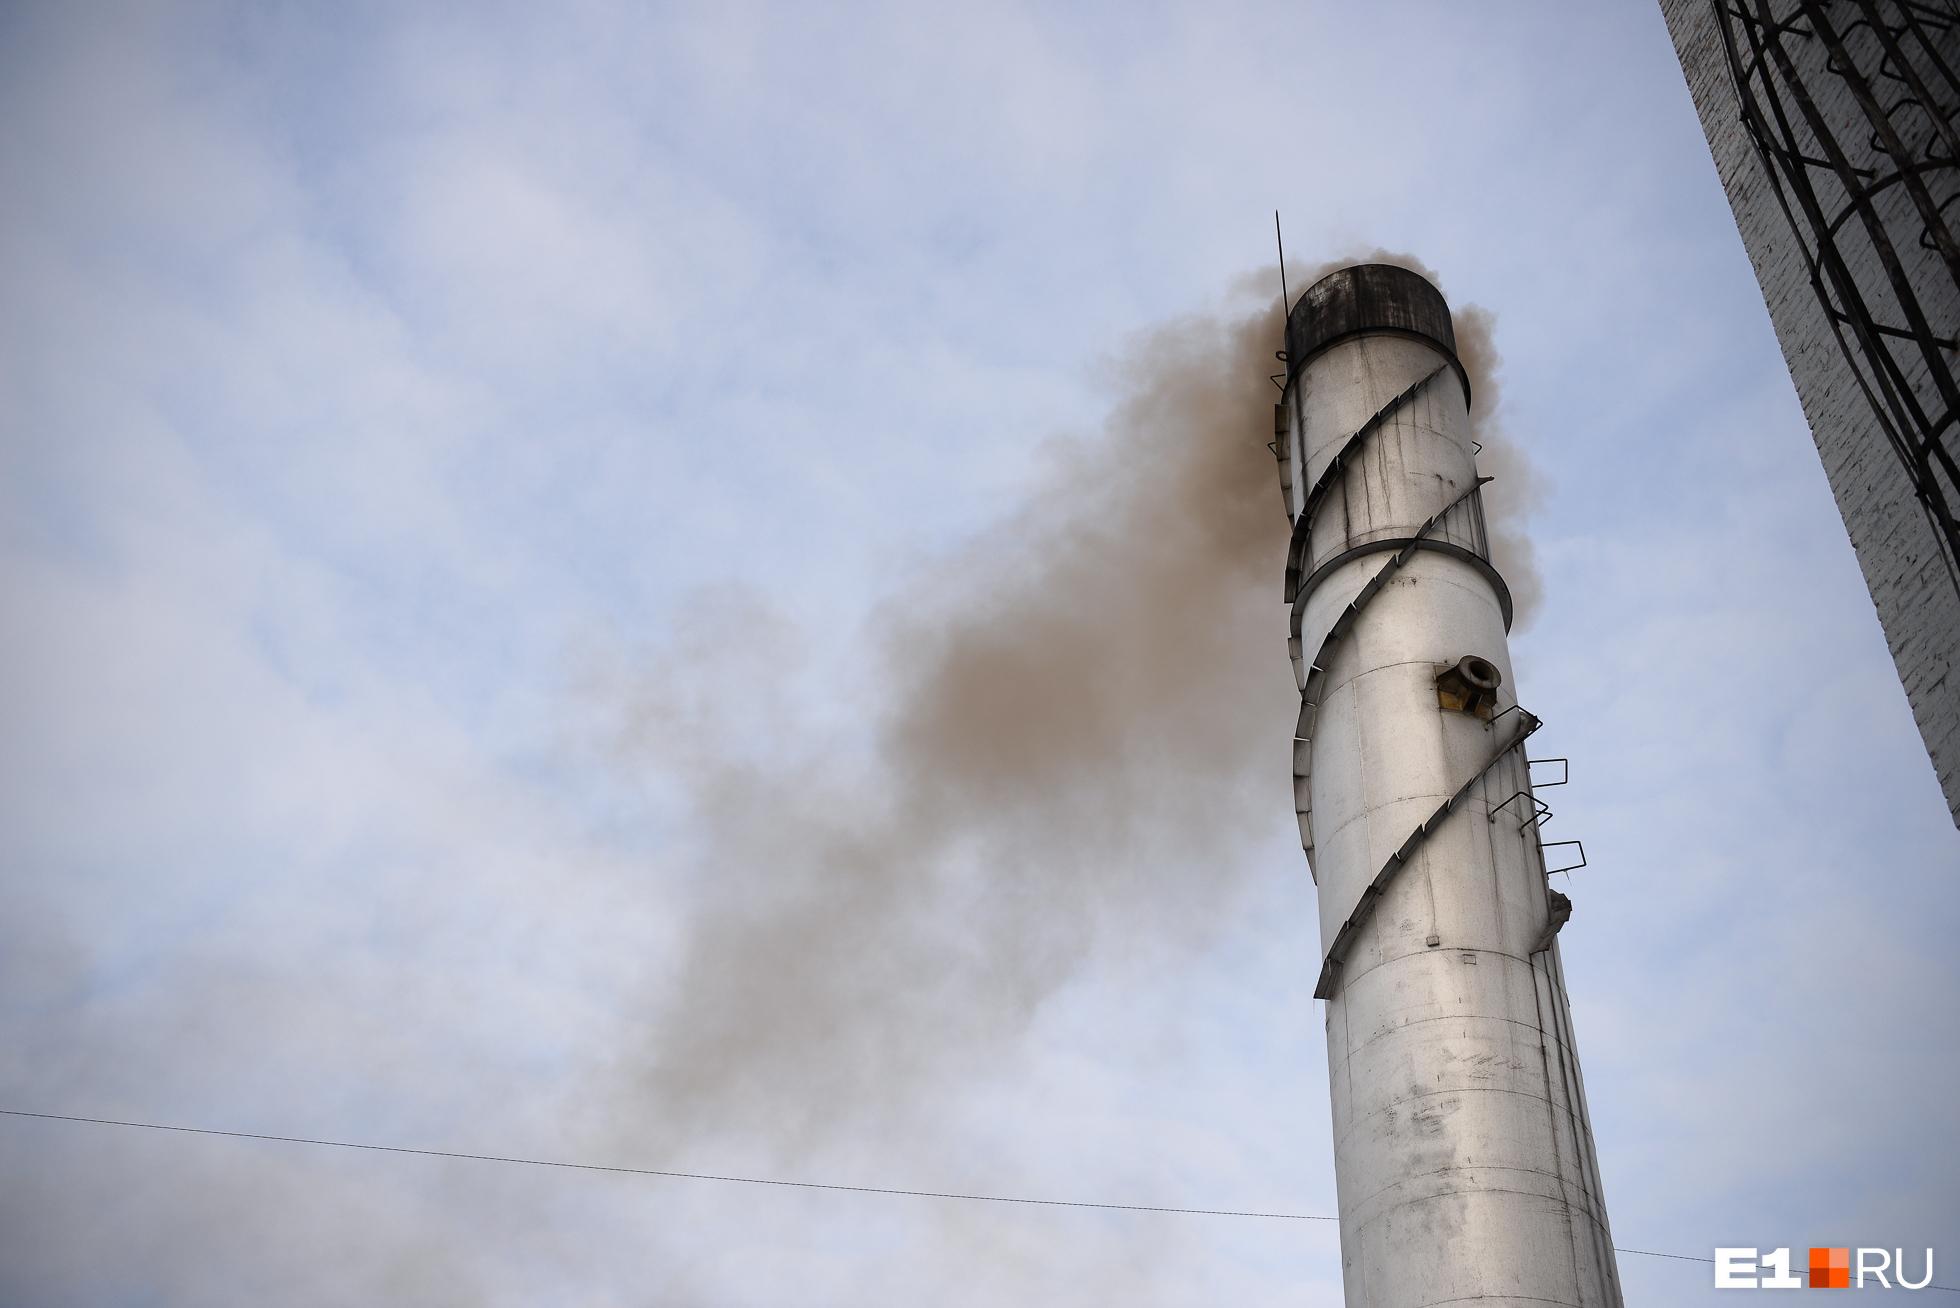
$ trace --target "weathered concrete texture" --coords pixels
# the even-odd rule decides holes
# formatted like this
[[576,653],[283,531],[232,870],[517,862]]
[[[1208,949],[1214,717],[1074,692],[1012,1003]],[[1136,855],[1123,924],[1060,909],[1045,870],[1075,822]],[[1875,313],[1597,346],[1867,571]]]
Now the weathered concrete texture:
[[[1302,832],[1318,882],[1327,1027],[1346,1302],[1352,1308],[1429,1308],[1449,1304],[1619,1308],[1621,1298],[1555,934],[1562,917],[1548,894],[1522,742],[1534,720],[1517,707],[1501,579],[1489,567],[1465,393],[1452,369],[1447,306],[1412,273],[1366,265],[1309,289],[1289,340],[1296,349],[1274,441],[1295,539],[1292,641],[1303,706],[1293,760]],[[1466,656],[1489,697],[1446,699]]]
[[[1812,283],[1803,243],[1779,204],[1772,182],[1745,125],[1711,0],[1660,1],[1718,172],[1755,271],[1838,506],[1870,591],[1900,678],[1956,824],[1960,822],[1960,596],[1946,571],[1935,530],[1914,498],[1909,476],[1892,449]],[[1960,295],[1936,253],[1918,239],[1927,230],[1903,186],[1882,189],[1872,200],[1886,230],[1895,233],[1904,268],[1937,337],[1960,336]],[[1799,25],[1784,42],[1799,78],[1854,166],[1887,171],[1852,88],[1828,67],[1829,51]],[[1874,248],[1853,218],[1838,245],[1864,298],[1896,323],[1896,301]],[[1857,26],[1863,7],[1839,4],[1824,10],[1859,65],[1875,74],[1885,59],[1869,23]],[[1891,348],[1913,391],[1937,414],[1946,411],[1930,383],[1930,368],[1908,342]],[[1960,170],[1942,165],[1920,173],[1936,204],[1960,195]],[[1846,195],[1829,170],[1816,168],[1814,180],[1834,208]],[[1907,109],[1894,114],[1909,133],[1931,131]],[[1879,78],[1883,103],[1896,104],[1905,93]],[[1960,55],[1960,28],[1939,38]],[[1950,427],[1943,437],[1953,450],[1960,439]],[[1960,219],[1960,208],[1947,207],[1948,220]]]

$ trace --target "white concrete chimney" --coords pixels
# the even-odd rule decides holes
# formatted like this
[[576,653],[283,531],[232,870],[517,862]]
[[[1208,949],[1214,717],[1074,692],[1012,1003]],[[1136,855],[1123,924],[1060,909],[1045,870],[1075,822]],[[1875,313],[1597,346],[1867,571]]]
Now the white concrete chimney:
[[1556,940],[1571,903],[1550,890],[1524,745],[1539,721],[1518,703],[1507,646],[1512,600],[1490,560],[1469,421],[1470,382],[1456,356],[1451,314],[1440,293],[1418,274],[1373,263],[1337,271],[1314,285],[1291,307],[1286,327],[1286,385],[1274,442],[1292,535],[1286,580],[1292,656],[1303,700],[1293,748],[1298,823],[1318,889],[1323,957],[1317,996],[1325,1001],[1346,1300],[1350,1308],[1511,1307],[1619,1308],[1622,1302]]

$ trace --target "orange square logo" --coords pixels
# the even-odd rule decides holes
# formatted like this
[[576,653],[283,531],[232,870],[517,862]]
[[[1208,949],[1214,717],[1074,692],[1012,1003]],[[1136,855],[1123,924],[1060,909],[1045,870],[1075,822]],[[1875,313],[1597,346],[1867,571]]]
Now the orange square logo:
[[1850,1252],[1848,1248],[1820,1248],[1814,1247],[1810,1249],[1809,1265],[1810,1271],[1809,1288],[1849,1288]]

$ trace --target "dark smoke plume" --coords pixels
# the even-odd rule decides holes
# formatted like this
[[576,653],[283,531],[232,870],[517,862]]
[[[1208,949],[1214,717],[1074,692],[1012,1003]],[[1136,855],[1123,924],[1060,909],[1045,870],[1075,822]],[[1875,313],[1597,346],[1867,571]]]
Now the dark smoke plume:
[[1480,473],[1494,478],[1484,493],[1492,561],[1511,589],[1515,608],[1513,631],[1527,628],[1536,618],[1544,591],[1532,542],[1524,527],[1524,517],[1542,501],[1545,483],[1525,452],[1504,431],[1498,417],[1500,407],[1499,358],[1494,345],[1494,314],[1471,304],[1453,312],[1458,355],[1472,381],[1472,432],[1482,447],[1476,457]]
[[[686,670],[721,663],[720,649],[796,648],[789,628],[758,640],[755,624],[773,620],[748,601],[726,597],[634,696],[632,743],[682,777],[682,796],[698,822],[699,890],[685,948],[632,1085],[636,1118],[675,1131],[742,1125],[782,1142],[804,1139],[839,1115],[899,1115],[924,1084],[998,1052],[1102,937],[1175,923],[1183,934],[1230,899],[1243,844],[1292,827],[1286,749],[1296,699],[1286,658],[1280,584],[1287,531],[1269,441],[1280,321],[1276,293],[1265,307],[1237,318],[1191,317],[1143,335],[1117,364],[1118,403],[1098,436],[1055,446],[1046,474],[1019,511],[969,544],[925,566],[877,611],[871,640],[883,673],[869,750],[798,729],[793,704],[751,705],[740,748],[716,710],[716,693],[747,697],[771,684],[769,669],[752,665],[700,690]],[[1492,360],[1480,319],[1464,359],[1485,394]]]

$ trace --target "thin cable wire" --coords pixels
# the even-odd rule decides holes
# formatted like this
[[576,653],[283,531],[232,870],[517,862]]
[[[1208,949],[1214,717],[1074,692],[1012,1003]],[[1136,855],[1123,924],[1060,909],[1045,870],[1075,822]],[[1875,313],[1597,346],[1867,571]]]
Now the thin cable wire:
[[1710,1258],[1616,1247],[1615,1252],[1683,1261],[1688,1261],[1712,1265],[1714,1260]]
[[934,1191],[691,1172],[385,1145],[38,1112],[0,1108],[0,1114],[18,1117],[348,1149],[601,1172],[803,1189],[1012,1204],[1233,1217],[1332,1222],[1336,1217],[1243,1210],[1227,1210]]
[[[0,1116],[130,1128],[204,1136],[266,1141],[386,1153],[588,1171],[811,1190],[1039,1206],[1209,1216],[1323,1222],[1338,1222],[1338,1217],[1267,1211],[1216,1209],[1041,1198],[856,1185],[693,1172],[377,1144],[0,1108]],[[1618,1253],[1713,1265],[1711,1258],[1618,1247]],[[1935,1285],[1925,1288],[1960,1293],[1960,1288]]]

